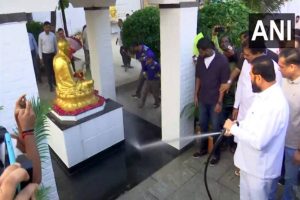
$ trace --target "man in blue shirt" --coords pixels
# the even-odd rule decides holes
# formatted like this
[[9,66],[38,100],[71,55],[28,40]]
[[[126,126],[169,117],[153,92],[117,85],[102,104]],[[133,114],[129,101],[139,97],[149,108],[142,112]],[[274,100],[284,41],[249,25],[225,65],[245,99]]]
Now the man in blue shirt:
[[36,76],[36,80],[40,83],[42,83],[41,74],[40,76],[40,71],[37,59],[38,55],[38,47],[35,39],[32,33],[28,32],[29,43],[31,52],[32,60],[34,68],[35,76]]
[[145,104],[146,99],[149,92],[151,92],[153,96],[155,101],[153,106],[154,108],[158,108],[160,105],[160,100],[159,96],[160,88],[160,66],[158,62],[154,61],[154,54],[148,53],[144,66],[142,69],[142,73],[145,79],[145,87],[143,91],[141,102],[140,106],[138,107],[142,108]]
[[146,58],[147,56],[152,57],[155,61],[155,55],[153,51],[147,46],[142,44],[137,44],[133,46],[133,50],[136,55],[136,59],[140,61],[142,66],[142,69],[140,73],[137,89],[135,94],[132,95],[132,97],[136,98],[140,98],[141,96],[142,89],[145,81],[145,78],[143,74],[143,69],[145,66],[146,62]]

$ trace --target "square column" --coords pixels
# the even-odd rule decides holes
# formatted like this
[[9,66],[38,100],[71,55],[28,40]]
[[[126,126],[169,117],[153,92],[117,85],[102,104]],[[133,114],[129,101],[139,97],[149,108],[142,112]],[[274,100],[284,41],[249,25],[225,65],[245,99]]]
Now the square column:
[[112,50],[111,41],[111,28],[109,15],[109,11],[108,7],[94,7],[90,8],[85,8],[85,13],[87,25],[87,32],[89,48],[90,55],[91,69],[92,77],[95,83],[95,89],[99,90],[100,95],[111,99],[116,100],[115,81],[115,76],[114,71]]
[[[198,5],[195,1],[190,3],[168,4],[160,4],[160,29],[161,51],[161,80],[162,102],[162,140],[166,141],[178,138],[182,138],[186,136],[190,136],[194,134],[193,120],[186,119],[185,117],[180,118],[180,113],[186,104],[193,102],[195,83],[195,67],[193,64],[192,59],[193,39],[196,34]],[[192,141],[190,140],[179,140],[169,144],[178,149],[181,149]]]

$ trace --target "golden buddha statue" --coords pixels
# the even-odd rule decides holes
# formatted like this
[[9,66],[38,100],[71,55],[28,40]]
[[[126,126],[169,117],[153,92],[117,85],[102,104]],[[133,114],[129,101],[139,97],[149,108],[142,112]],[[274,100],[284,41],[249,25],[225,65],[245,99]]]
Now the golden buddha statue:
[[109,10],[110,16],[112,20],[116,20],[117,18],[117,11],[116,6],[109,6]]
[[54,58],[53,63],[54,70],[56,81],[56,97],[54,101],[54,105],[58,106],[65,111],[75,111],[83,108],[90,105],[97,103],[99,98],[95,95],[94,88],[94,84],[93,80],[84,80],[83,72],[73,72],[71,65],[70,56],[70,49],[69,44],[67,40],[59,40],[57,44],[58,51]]

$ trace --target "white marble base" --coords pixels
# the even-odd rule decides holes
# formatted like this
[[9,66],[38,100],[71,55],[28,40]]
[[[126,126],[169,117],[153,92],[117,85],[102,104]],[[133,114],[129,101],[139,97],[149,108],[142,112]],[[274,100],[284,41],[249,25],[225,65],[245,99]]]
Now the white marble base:
[[77,121],[81,119],[91,115],[98,112],[102,111],[104,108],[106,103],[104,102],[105,103],[101,106],[97,107],[93,109],[82,113],[78,115],[72,116],[66,116],[60,115],[53,110],[50,112],[54,115],[60,120],[63,121]]
[[104,150],[121,141],[124,140],[124,136],[123,115],[122,106],[112,110],[99,116],[66,129],[61,128],[49,118],[47,119],[49,127],[49,136],[48,138],[50,146],[63,162],[69,168],[79,163]]

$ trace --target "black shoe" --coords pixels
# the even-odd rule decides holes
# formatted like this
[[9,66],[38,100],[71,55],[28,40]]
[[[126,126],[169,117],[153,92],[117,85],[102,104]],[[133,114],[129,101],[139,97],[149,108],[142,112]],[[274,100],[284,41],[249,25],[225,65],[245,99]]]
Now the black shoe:
[[285,179],[282,177],[281,177],[278,182],[278,184],[284,186],[285,184]]
[[144,107],[144,104],[139,104],[139,106],[138,106],[140,109]]
[[134,97],[132,98],[139,99],[140,97],[140,96],[136,94],[134,94],[130,96]]
[[128,68],[134,68],[134,67],[129,65]]
[[207,150],[202,150],[199,152],[195,152],[193,155],[194,158],[198,158],[207,154],[208,153]]
[[210,161],[210,166],[213,166],[216,165],[219,161],[221,159],[214,156]]

